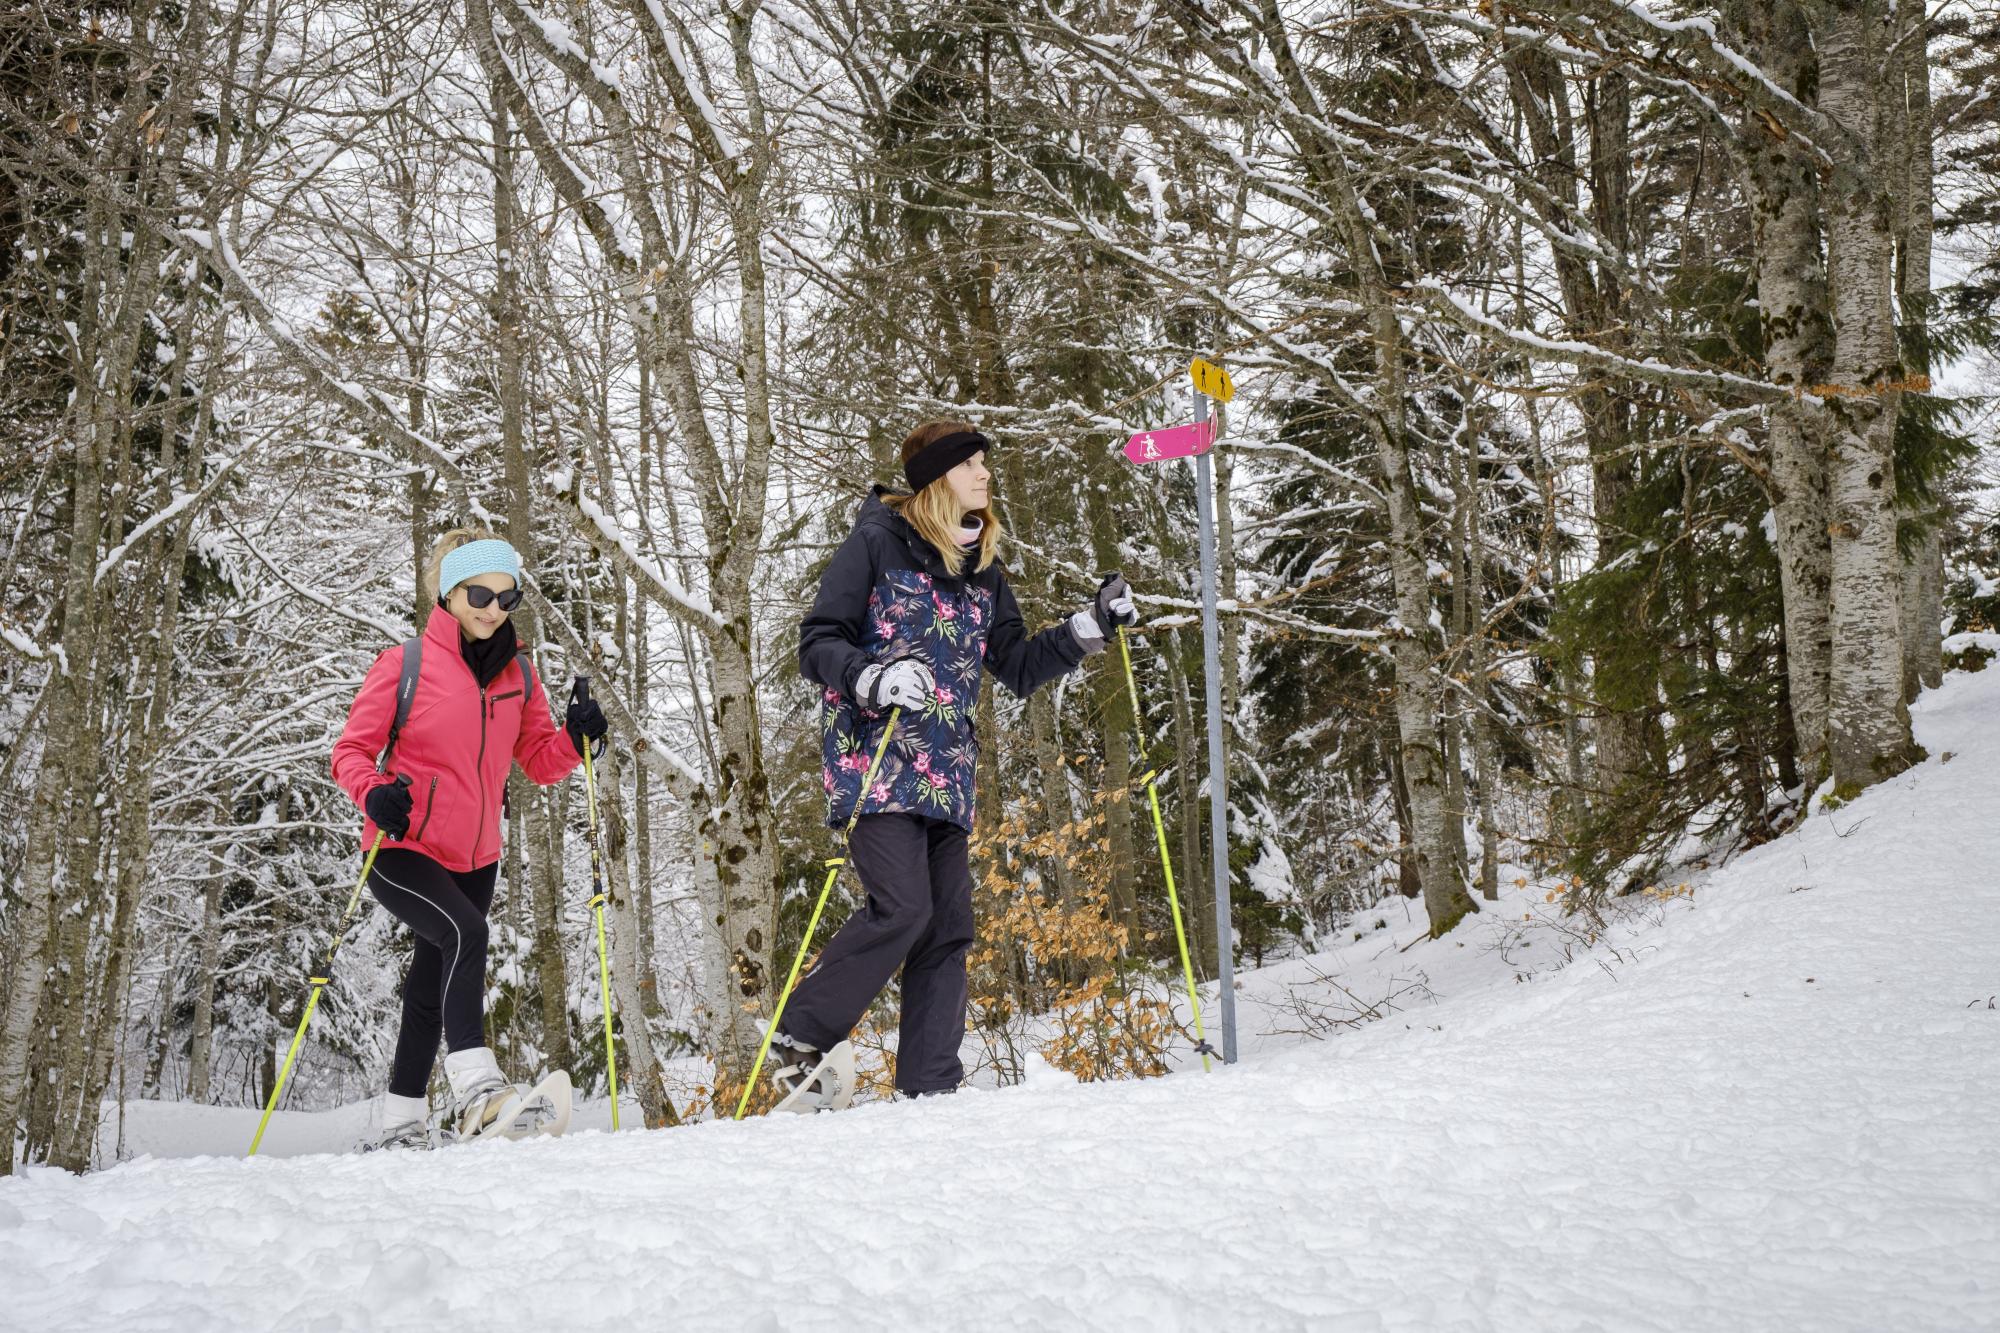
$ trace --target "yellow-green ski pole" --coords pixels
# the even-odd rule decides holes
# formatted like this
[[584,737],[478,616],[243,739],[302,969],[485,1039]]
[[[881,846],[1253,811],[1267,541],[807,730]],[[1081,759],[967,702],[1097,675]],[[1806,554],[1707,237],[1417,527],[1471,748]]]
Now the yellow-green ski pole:
[[[599,845],[599,826],[592,754],[594,747],[587,739],[581,747],[588,799],[593,895],[589,905],[594,909],[600,965],[601,1000],[604,1016],[604,1033],[611,1105],[611,1124],[614,1132],[619,1131],[618,1090],[604,913],[607,896],[604,890]],[[588,677],[578,677],[574,688],[584,698],[589,697]]]
[[[791,993],[797,981],[812,940],[840,868],[847,861],[845,856],[827,860],[828,873],[813,910],[780,998],[767,1028],[732,1119],[738,1120],[742,1118]],[[847,844],[900,717],[901,706],[892,709],[886,727],[859,789],[853,812],[842,833],[843,848]]]
[[[358,906],[363,889],[385,836],[379,831],[364,860],[360,876],[356,883],[323,966],[318,974],[309,977],[311,988],[308,1001],[246,1156],[251,1158],[256,1154],[268,1124],[281,1096],[324,987],[330,983],[332,964]],[[411,779],[400,775],[395,780],[406,787]]]
[[[1205,1038],[1202,1014],[1179,904],[1167,837],[1164,828],[1156,786],[1157,771],[1147,767],[1143,777],[1148,795],[1183,972],[1197,1033],[1197,1051],[1201,1053],[1205,1072],[1212,1071],[1209,1046]],[[1145,766],[1144,720],[1140,710],[1125,625],[1118,626],[1119,644],[1135,726],[1135,734],[1141,765]]]

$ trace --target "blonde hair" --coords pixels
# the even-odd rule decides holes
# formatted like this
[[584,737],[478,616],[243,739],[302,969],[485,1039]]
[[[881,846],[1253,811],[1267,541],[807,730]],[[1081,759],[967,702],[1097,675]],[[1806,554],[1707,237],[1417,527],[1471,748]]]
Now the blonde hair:
[[462,527],[449,530],[439,536],[433,544],[424,569],[424,588],[431,601],[436,601],[440,594],[441,567],[444,560],[453,550],[474,541],[496,539],[498,535],[490,530],[477,527]]
[[[945,478],[940,477],[913,495],[885,494],[884,503],[901,515],[921,537],[937,550],[947,570],[955,575],[986,570],[995,560],[1002,533],[1001,523],[990,504],[980,510],[966,511],[960,507]],[[932,442],[954,433],[975,429],[965,422],[939,420],[924,423],[911,432],[900,448],[905,465]],[[963,518],[968,512],[977,516],[983,524],[977,543],[969,548],[959,544]],[[970,572],[964,568],[967,555],[975,556]]]

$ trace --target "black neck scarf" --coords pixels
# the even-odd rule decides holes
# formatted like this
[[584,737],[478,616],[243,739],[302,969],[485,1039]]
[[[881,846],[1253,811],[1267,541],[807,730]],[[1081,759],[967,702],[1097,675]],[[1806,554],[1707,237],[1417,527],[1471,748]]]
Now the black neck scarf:
[[482,689],[490,685],[516,656],[518,649],[516,633],[511,619],[506,621],[489,637],[483,640],[469,638],[461,631],[461,652],[464,660]]

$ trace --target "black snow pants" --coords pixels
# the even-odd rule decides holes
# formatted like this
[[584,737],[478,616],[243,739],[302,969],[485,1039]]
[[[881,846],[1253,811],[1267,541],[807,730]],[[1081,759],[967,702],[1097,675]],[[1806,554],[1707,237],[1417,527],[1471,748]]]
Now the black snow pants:
[[866,904],[846,921],[787,1003],[781,1026],[784,1033],[823,1052],[846,1038],[900,965],[903,972],[896,1083],[899,1091],[912,1095],[957,1088],[964,1072],[959,1053],[964,1036],[968,1002],[966,954],[974,938],[967,832],[952,823],[908,814],[864,815],[854,826],[848,854],[866,892]]
[[487,916],[494,893],[498,862],[464,872],[451,871],[412,849],[384,847],[377,855],[368,883],[376,899],[416,934],[414,954],[404,982],[402,1019],[388,1088],[393,1095],[422,1098],[426,1093],[442,1030],[450,1052],[484,1046],[483,1012],[488,936]]

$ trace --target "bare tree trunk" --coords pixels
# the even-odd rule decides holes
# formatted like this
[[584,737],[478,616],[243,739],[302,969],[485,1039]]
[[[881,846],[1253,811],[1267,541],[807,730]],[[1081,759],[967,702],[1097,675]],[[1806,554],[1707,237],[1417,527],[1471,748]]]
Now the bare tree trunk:
[[1407,780],[1393,715],[1379,731],[1381,749],[1388,778],[1393,816],[1398,834],[1396,853],[1397,871],[1397,891],[1406,898],[1414,899],[1421,896],[1423,885],[1417,866],[1415,827],[1411,814]]
[[[532,900],[532,890],[527,880],[524,852],[526,837],[524,809],[531,787],[510,774],[506,808],[507,833],[504,852],[504,866],[507,891],[503,919],[508,928],[510,944],[530,935],[529,906]],[[518,1068],[521,1034],[527,1002],[525,988],[517,979],[514,1000],[508,1009],[508,1024],[504,1031],[503,1068]],[[494,1044],[489,1031],[489,1046]]]
[[[1571,101],[1570,85],[1555,58],[1539,47],[1521,43],[1505,56],[1510,88],[1533,149],[1540,201],[1555,200],[1571,212],[1581,212],[1578,183],[1588,175],[1593,187],[1592,212],[1601,232],[1622,248],[1629,226],[1630,152],[1629,84],[1622,74],[1603,75],[1586,86],[1587,163]],[[1649,700],[1632,697],[1645,692],[1648,665],[1642,651],[1628,659],[1603,657],[1593,664],[1592,681],[1598,704],[1591,728],[1595,745],[1595,788],[1600,806],[1618,801],[1617,792],[1651,773]],[[1619,508],[1630,485],[1630,406],[1616,386],[1592,383],[1579,390],[1578,409],[1591,458],[1592,502],[1600,567],[1620,558],[1631,543],[1620,529]],[[1623,342],[1615,331],[1622,321],[1615,274],[1594,275],[1587,259],[1560,249],[1552,256],[1567,325],[1579,336],[1601,337],[1614,350]],[[1562,212],[1538,201],[1543,217],[1560,221]],[[1648,639],[1635,620],[1632,643],[1642,646]]]
[[1132,746],[1126,720],[1131,712],[1123,675],[1122,662],[1110,662],[1107,655],[1093,672],[1092,689],[1094,710],[1104,721],[1105,754],[1103,788],[1105,799],[1106,838],[1110,875],[1110,908],[1113,920],[1126,928],[1136,942],[1138,924],[1137,901],[1137,879],[1140,862],[1136,848],[1134,800],[1135,776],[1132,764]]
[[[1217,550],[1218,600],[1232,606],[1238,598],[1238,563],[1231,498],[1233,481],[1233,450],[1218,447],[1211,454],[1215,481],[1214,504]],[[1239,614],[1219,615],[1220,645],[1225,752],[1237,741],[1236,732],[1241,714],[1239,706],[1243,621]],[[1212,407],[1218,433],[1225,428],[1226,408],[1218,403]]]
[[1442,936],[1477,907],[1462,881],[1463,824],[1450,808],[1445,758],[1437,721],[1442,694],[1435,673],[1440,654],[1429,582],[1426,536],[1418,496],[1409,419],[1408,342],[1363,200],[1340,146],[1326,138],[1319,126],[1330,123],[1295,54],[1274,0],[1263,0],[1259,26],[1291,102],[1282,112],[1305,149],[1313,187],[1335,221],[1372,345],[1374,373],[1367,402],[1354,402],[1370,433],[1381,478],[1397,624],[1388,645],[1395,672],[1394,696],[1403,766],[1407,778],[1418,870],[1433,937]]
[[1200,811],[1200,778],[1196,766],[1202,732],[1195,715],[1181,632],[1177,629],[1170,631],[1161,654],[1166,663],[1176,742],[1174,777],[1181,815],[1179,873],[1183,876],[1184,908],[1193,935],[1194,961],[1198,976],[1213,977],[1219,969],[1218,939],[1211,865],[1204,836],[1208,826]]
[[[1100,718],[1104,742],[1104,781],[1106,827],[1112,918],[1125,927],[1134,943],[1138,937],[1137,888],[1145,858],[1136,826],[1142,818],[1135,813],[1134,729],[1144,730],[1144,717],[1134,717],[1123,656],[1113,645],[1089,671],[1093,712]],[[1119,562],[1116,524],[1105,489],[1098,486],[1086,487],[1086,512],[1098,571],[1114,569]],[[1097,407],[1102,397],[1093,378],[1090,397]]]
[[540,1005],[542,1070],[569,1068],[573,1061],[561,921],[563,848],[562,823],[563,788],[556,787],[534,793],[528,798],[527,831],[532,851],[530,873],[534,889],[534,938],[531,961],[538,986]]
[[642,1106],[646,1125],[655,1128],[679,1125],[680,1117],[667,1090],[664,1068],[651,1037],[641,983],[644,972],[640,964],[638,946],[640,930],[626,870],[628,850],[616,752],[607,748],[603,763],[593,774],[599,784],[603,866],[612,910],[608,941],[612,953],[611,974],[627,1057],[623,1069]]
[[1459,457],[1466,491],[1463,502],[1465,600],[1470,609],[1466,631],[1466,669],[1476,783],[1478,787],[1481,858],[1478,879],[1481,896],[1488,901],[1497,901],[1499,860],[1498,835],[1495,811],[1500,774],[1498,729],[1494,718],[1484,615],[1485,598],[1484,561],[1480,523],[1479,460],[1481,432],[1476,415],[1468,410],[1464,432],[1465,449]]
[[[1893,118],[1899,125],[1899,158],[1903,166],[1899,203],[1896,274],[1898,311],[1904,327],[1915,332],[1916,359],[1909,368],[1913,377],[1927,380],[1931,369],[1928,348],[1935,197],[1933,153],[1934,120],[1929,89],[1928,14],[1923,5],[1898,6],[1900,69],[1890,77]],[[1902,619],[1905,699],[1912,702],[1922,687],[1936,688],[1942,681],[1942,505],[1935,496],[1916,513],[1920,534],[1904,563]]]
[[[1446,462],[1452,485],[1451,529],[1450,645],[1440,682],[1443,686],[1438,722],[1444,741],[1448,810],[1461,828],[1470,809],[1466,784],[1465,741],[1474,720],[1467,692],[1449,688],[1453,675],[1469,686],[1470,643],[1478,614],[1471,597],[1469,508],[1475,501],[1463,452],[1446,442]],[[1459,877],[1469,880],[1462,841],[1452,849],[1460,855]],[[1462,416],[1457,437],[1470,438],[1471,424]],[[1463,403],[1462,413],[1469,410],[1469,402]]]
[[215,982],[220,960],[220,907],[224,882],[224,867],[220,855],[210,852],[210,874],[203,894],[203,911],[195,986],[195,1010],[190,1052],[188,1097],[194,1102],[204,1104],[209,1101]]
[[1894,446],[1894,429],[1903,375],[1893,320],[1894,182],[1882,172],[1890,91],[1878,4],[1822,5],[1815,35],[1820,57],[1820,107],[1855,147],[1855,155],[1837,162],[1827,196],[1829,276],[1834,297],[1834,351],[1828,408],[1833,424],[1830,474],[1833,634],[1829,737],[1833,773],[1838,787],[1855,792],[1898,772],[1911,761],[1912,737],[1902,690],[1902,644]]
[[[1073,822],[1068,789],[1068,768],[1056,738],[1053,698],[1045,696],[1022,700],[1037,777],[1036,788],[1042,829],[1053,834],[1068,829]],[[1042,862],[1060,901],[1069,906],[1075,906],[1077,892],[1069,858],[1056,854]]]
[[162,1097],[164,1071],[174,1029],[173,1016],[176,1002],[175,979],[177,957],[174,941],[170,938],[162,966],[160,985],[155,997],[156,1013],[149,1043],[150,1048],[141,1084],[141,1098],[154,1099]]
[[[1801,392],[1825,380],[1832,351],[1832,330],[1820,241],[1820,186],[1817,170],[1788,136],[1771,135],[1755,117],[1748,118],[1738,160],[1751,213],[1759,309],[1767,378],[1802,395],[1772,406],[1769,423],[1775,542],[1780,568],[1789,699],[1801,778],[1809,792],[1829,770],[1825,746],[1831,670],[1831,558],[1825,441],[1830,422]],[[1731,14],[1750,52],[1778,83],[1804,101],[1814,96],[1818,65],[1803,14],[1791,0],[1744,4]]]
[[[20,904],[11,926],[16,962],[0,1039],[0,1130],[5,1132],[7,1152],[0,1154],[0,1175],[12,1173],[14,1133],[27,1099],[27,1070],[51,959],[50,954],[55,845],[66,764],[61,757],[64,746],[50,744],[45,752],[26,824],[22,874],[16,884]],[[59,699],[51,714],[65,712]]]

